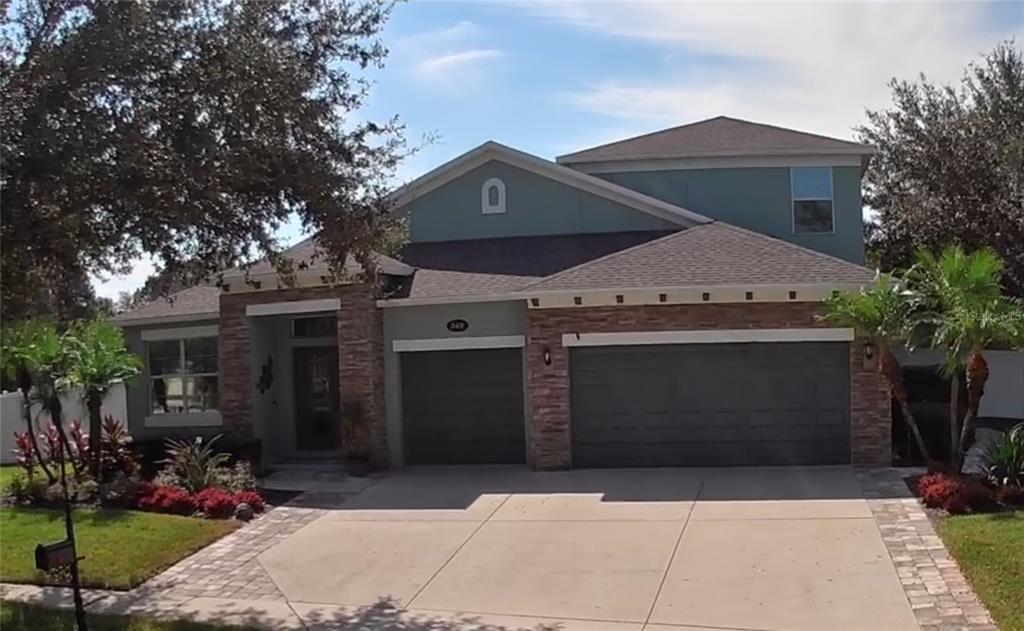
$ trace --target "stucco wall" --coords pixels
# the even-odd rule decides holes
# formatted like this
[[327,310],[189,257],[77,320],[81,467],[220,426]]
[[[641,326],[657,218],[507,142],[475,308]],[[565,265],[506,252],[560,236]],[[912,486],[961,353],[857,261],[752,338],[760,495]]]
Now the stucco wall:
[[[482,238],[670,229],[679,227],[648,214],[501,162],[492,160],[429,192],[395,211],[399,215],[409,217],[410,241],[440,241]],[[502,214],[482,214],[481,191],[484,182],[491,178],[499,178],[504,182],[506,191],[506,212]]]
[[606,173],[601,173],[596,176],[711,217],[760,232],[858,263],[864,263],[860,167],[833,167],[833,189],[835,220],[835,234],[793,234],[790,171],[785,167],[753,167]]
[[[465,338],[470,337],[523,335],[525,330],[526,307],[521,301],[411,307],[396,307],[383,309],[385,385],[385,401],[389,442],[389,455],[392,466],[400,466],[403,462],[400,354],[393,351],[393,341],[397,339]],[[469,323],[469,328],[460,334],[447,331],[446,324],[452,319],[463,319]],[[528,399],[523,409],[529,410]]]

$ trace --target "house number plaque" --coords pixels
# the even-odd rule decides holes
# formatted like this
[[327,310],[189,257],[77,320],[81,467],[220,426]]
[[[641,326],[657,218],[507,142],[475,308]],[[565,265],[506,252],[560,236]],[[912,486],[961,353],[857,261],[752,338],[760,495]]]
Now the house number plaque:
[[454,332],[464,332],[469,328],[469,324],[466,320],[462,319],[453,319],[447,322],[446,327],[449,331]]

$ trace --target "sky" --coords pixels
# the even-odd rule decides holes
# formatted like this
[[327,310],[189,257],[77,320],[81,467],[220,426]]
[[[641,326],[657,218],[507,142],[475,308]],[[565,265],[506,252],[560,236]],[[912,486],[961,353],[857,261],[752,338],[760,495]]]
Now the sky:
[[[642,133],[721,115],[726,115],[849,139],[867,109],[885,108],[889,103],[889,79],[913,79],[920,73],[939,83],[958,82],[966,65],[1011,36],[1024,46],[1024,1],[951,3],[927,2],[704,3],[573,0],[472,0],[461,2],[415,0],[397,5],[380,38],[390,51],[385,67],[368,74],[374,85],[360,117],[381,120],[397,114],[406,126],[406,139],[420,150],[400,167],[396,184],[408,181],[489,139],[547,158]],[[139,287],[154,270],[150,261],[141,259],[127,276],[93,280],[99,294],[110,298]],[[288,244],[303,238],[298,225],[288,225],[278,235]]]

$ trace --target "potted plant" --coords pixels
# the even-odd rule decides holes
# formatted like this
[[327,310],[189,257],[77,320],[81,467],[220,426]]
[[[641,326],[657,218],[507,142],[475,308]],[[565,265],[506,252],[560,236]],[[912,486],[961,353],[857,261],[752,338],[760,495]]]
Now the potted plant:
[[342,448],[348,473],[354,476],[364,476],[369,472],[371,449],[371,432],[369,420],[365,413],[362,403],[354,400],[342,403],[341,418]]

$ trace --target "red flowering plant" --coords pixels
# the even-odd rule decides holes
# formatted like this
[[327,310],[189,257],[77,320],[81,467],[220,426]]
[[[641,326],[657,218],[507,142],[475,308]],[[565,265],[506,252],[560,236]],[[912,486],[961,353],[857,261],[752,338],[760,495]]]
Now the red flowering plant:
[[243,503],[249,505],[255,513],[262,513],[265,509],[265,500],[259,492],[251,490],[237,492],[235,495],[236,504],[241,504]]
[[231,516],[235,509],[238,503],[235,495],[222,489],[213,487],[210,487],[197,492],[194,497],[196,503],[202,511],[211,517],[218,518],[223,518]]
[[191,515],[197,508],[197,502],[187,491],[173,486],[144,485],[138,496],[138,506],[139,510],[184,515]]

